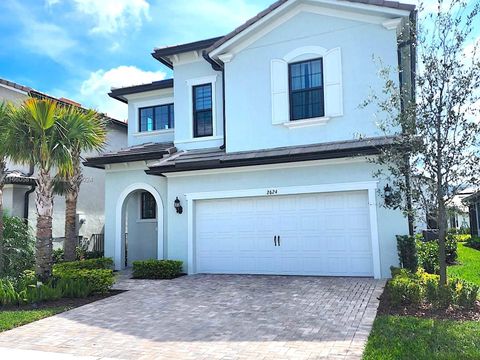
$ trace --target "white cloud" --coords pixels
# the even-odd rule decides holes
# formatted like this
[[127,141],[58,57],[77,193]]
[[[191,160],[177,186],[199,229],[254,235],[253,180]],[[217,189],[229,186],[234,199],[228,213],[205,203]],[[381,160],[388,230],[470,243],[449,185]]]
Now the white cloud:
[[73,99],[80,102],[85,106],[96,109],[100,112],[106,113],[110,116],[120,120],[127,120],[127,105],[111,98],[106,94],[110,92],[112,87],[123,87],[142,84],[164,79],[166,75],[164,72],[158,71],[154,72],[150,71],[144,71],[134,66],[120,66],[106,71],[102,69],[90,73],[89,77],[82,84],[80,90],[80,94]]
[[47,56],[59,63],[65,63],[66,59],[65,54],[76,46],[76,41],[69,37],[69,36],[63,29],[56,25],[49,23],[39,22],[30,17],[29,22],[25,24],[25,28],[21,38],[21,43],[29,50],[35,53]]
[[149,9],[149,3],[145,0],[73,0],[75,5],[75,10],[94,19],[95,25],[91,30],[91,33],[108,34],[112,34],[130,27],[140,28],[144,20],[150,20]]

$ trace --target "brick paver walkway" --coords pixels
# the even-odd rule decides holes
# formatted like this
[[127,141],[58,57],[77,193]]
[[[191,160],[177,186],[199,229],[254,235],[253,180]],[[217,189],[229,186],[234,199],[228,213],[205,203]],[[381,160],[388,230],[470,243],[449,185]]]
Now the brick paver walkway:
[[141,359],[359,359],[374,320],[378,303],[377,297],[381,294],[385,282],[371,279],[353,278],[217,275],[194,275],[169,281],[121,280],[117,286],[130,291],[0,334],[0,350],[14,349],[44,351],[95,358]]

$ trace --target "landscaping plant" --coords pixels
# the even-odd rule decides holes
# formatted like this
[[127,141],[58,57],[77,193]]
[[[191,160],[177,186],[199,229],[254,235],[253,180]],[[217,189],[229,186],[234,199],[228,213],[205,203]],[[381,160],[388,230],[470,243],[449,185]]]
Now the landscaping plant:
[[0,273],[0,277],[19,277],[24,271],[33,269],[35,261],[34,254],[35,244],[35,240],[28,225],[21,218],[9,216],[5,214],[3,217],[4,231],[4,239],[3,262],[5,265],[3,272]]
[[183,261],[167,260],[158,260],[150,259],[152,260],[136,261],[133,262],[133,277],[141,279],[172,279],[181,275],[182,271]]

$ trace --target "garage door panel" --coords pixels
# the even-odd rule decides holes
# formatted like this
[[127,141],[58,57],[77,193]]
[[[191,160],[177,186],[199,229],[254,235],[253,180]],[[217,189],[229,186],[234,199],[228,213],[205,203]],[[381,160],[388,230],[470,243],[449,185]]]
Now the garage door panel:
[[[373,271],[367,191],[351,192],[236,199],[200,201],[196,203],[195,234],[197,272],[220,273],[238,273],[345,276],[372,276]],[[275,246],[273,240],[274,235],[280,235],[282,246]]]

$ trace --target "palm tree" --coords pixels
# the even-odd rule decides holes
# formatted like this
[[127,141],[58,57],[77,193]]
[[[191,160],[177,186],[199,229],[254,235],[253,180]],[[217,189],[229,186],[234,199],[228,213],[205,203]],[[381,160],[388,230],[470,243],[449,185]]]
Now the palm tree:
[[7,106],[2,102],[0,105],[0,277],[4,271],[4,240],[3,235],[4,231],[3,214],[3,190],[5,182],[6,174],[6,154],[4,146],[4,138],[6,133],[5,130],[8,126]]
[[105,121],[98,113],[92,110],[86,111],[80,107],[69,106],[60,111],[59,118],[66,130],[65,135],[72,160],[72,172],[66,174],[56,185],[56,191],[65,196],[65,227],[64,258],[67,262],[75,260],[75,249],[77,242],[77,228],[76,217],[77,201],[83,177],[81,165],[81,154],[85,151],[97,151],[102,149],[105,143],[107,134]]
[[71,157],[66,136],[67,132],[64,124],[58,116],[57,103],[53,100],[29,98],[18,108],[11,107],[10,116],[11,120],[5,135],[9,158],[16,163],[27,164],[34,163],[38,169],[37,178],[37,186],[35,190],[37,218],[36,231],[36,274],[40,279],[45,280],[51,276],[52,264],[52,219],[54,198],[53,187],[53,178],[51,174],[55,169],[62,174],[71,174],[73,166]]

